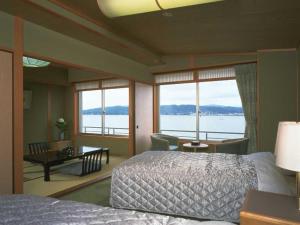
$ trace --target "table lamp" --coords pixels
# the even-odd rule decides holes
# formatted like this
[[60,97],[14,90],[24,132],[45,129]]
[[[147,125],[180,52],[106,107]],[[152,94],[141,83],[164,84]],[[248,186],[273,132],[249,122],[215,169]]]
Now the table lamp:
[[300,122],[280,122],[278,127],[277,138],[275,147],[276,165],[281,168],[296,172],[296,178],[297,198],[298,210],[300,210]]

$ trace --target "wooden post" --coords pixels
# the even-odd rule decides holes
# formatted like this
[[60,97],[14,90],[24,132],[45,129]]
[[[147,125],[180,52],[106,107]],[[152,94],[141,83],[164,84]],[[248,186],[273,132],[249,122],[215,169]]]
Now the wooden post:
[[129,142],[128,146],[129,152],[129,156],[132,156],[136,154],[135,149],[135,83],[134,81],[130,81],[129,88]]
[[23,59],[22,61],[23,53],[23,21],[20,17],[15,17],[14,22],[14,43],[13,72],[13,158],[14,184],[14,188],[13,192],[18,194],[23,192],[23,151],[24,146],[23,137]]

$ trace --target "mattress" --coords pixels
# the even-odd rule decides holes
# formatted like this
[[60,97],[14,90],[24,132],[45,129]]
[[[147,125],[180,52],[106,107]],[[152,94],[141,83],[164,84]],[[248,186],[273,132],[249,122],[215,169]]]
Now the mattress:
[[0,196],[0,224],[11,225],[66,225],[70,224],[75,225],[82,225],[91,224],[95,225],[99,224],[118,225],[197,225],[234,225],[226,222],[216,222],[212,221],[204,222],[195,221],[154,214],[126,210],[116,209],[89,204],[70,201],[63,201],[51,198],[27,195],[9,195],[7,196]]
[[276,167],[274,157],[271,153],[257,153],[245,156],[217,153],[213,154],[205,153],[170,152],[166,151],[148,151],[129,159],[113,170],[112,177],[111,196],[110,200],[113,207],[139,210],[151,212],[185,216],[195,218],[204,219],[221,220],[235,222],[239,222],[239,213],[248,190],[253,189],[278,193],[291,194],[290,189],[286,183],[284,178]]

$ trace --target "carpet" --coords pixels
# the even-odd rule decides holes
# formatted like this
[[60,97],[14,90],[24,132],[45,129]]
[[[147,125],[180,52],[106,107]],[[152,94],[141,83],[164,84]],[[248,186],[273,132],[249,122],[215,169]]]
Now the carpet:
[[69,200],[87,203],[90,203],[99,205],[104,206],[110,206],[109,200],[110,196],[111,182],[111,178],[108,178],[93,184],[86,187],[70,193],[61,197],[60,198],[60,199],[65,200]]

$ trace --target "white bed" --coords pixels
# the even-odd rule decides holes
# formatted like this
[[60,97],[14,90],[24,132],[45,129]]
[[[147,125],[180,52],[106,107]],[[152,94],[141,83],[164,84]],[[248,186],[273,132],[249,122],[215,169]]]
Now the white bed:
[[202,153],[170,152],[168,151],[148,151],[129,159],[113,170],[112,178],[111,197],[111,203],[113,207],[119,208],[132,209],[174,215],[179,215],[193,218],[219,220],[235,222],[239,222],[239,213],[248,190],[253,189],[264,191],[291,195],[292,192],[284,177],[276,166],[273,154],[265,152],[242,156],[218,153],[214,154]]
[[144,213],[133,211],[116,209],[89,204],[70,201],[62,201],[57,199],[51,198],[28,195],[9,195],[5,196],[0,196],[0,224],[11,225],[86,225],[90,224],[95,225],[105,224],[110,225],[234,225],[230,223],[213,221],[205,222],[195,221],[148,213]]

